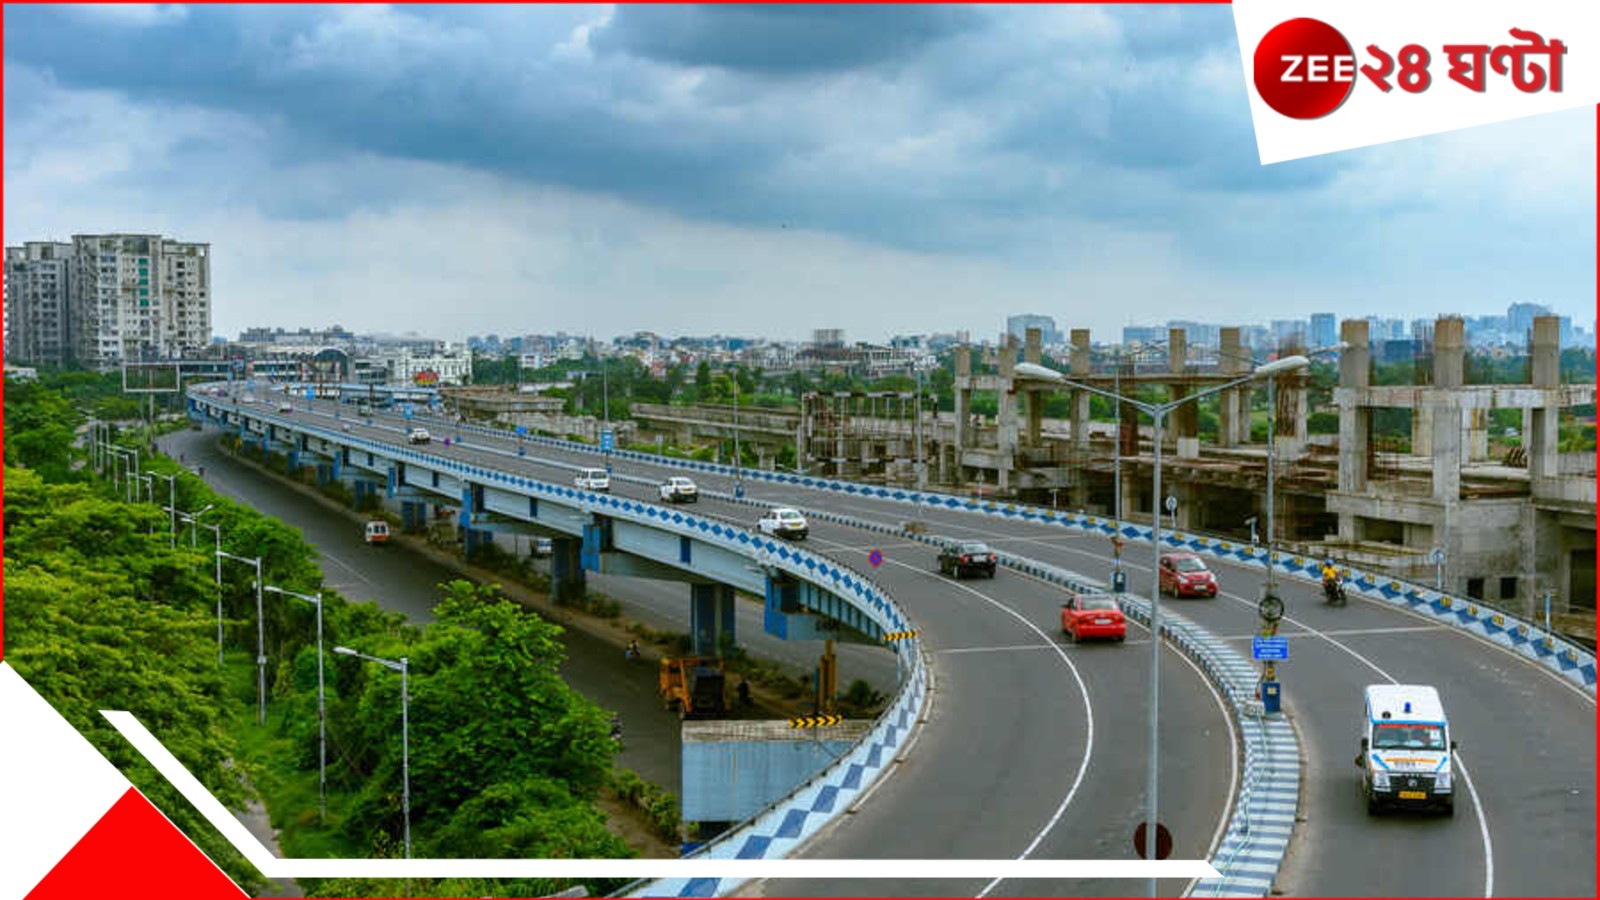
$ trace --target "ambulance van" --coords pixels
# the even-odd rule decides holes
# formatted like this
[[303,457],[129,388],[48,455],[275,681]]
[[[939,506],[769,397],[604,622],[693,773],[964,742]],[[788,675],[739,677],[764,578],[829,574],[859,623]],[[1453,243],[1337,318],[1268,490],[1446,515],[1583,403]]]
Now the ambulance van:
[[1386,808],[1430,808],[1453,816],[1454,782],[1451,758],[1456,745],[1435,687],[1418,685],[1370,685],[1365,690],[1365,713],[1356,766],[1362,770],[1362,788],[1369,814],[1376,814]]

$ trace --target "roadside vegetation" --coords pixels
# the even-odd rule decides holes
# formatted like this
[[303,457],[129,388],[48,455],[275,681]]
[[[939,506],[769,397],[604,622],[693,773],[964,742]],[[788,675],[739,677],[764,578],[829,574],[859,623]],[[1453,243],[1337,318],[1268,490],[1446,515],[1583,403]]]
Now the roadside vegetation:
[[[265,584],[323,598],[327,718],[327,814],[319,815],[316,627],[313,606],[270,592],[263,599],[267,689],[266,725],[257,726],[255,567],[225,561],[220,588],[214,583],[213,534],[173,525],[161,504],[124,502],[124,493],[85,468],[86,451],[72,442],[87,413],[132,420],[137,410],[116,410],[115,381],[95,376],[45,374],[37,385],[8,385],[5,397],[5,658],[228,874],[253,894],[264,886],[259,876],[99,715],[100,708],[132,711],[230,809],[240,810],[255,795],[266,804],[287,856],[403,857],[400,676],[396,671],[330,651],[342,643],[372,656],[408,660],[413,855],[417,857],[627,857],[635,854],[609,830],[595,800],[618,784],[608,714],[562,682],[560,629],[485,587],[459,580],[438,586],[437,622],[417,628],[369,603],[350,603],[323,585],[312,551],[296,530],[219,496],[191,476],[177,478],[176,507],[187,511],[214,505],[200,521],[220,527],[223,550],[262,560]],[[310,896],[535,896],[571,887],[571,881],[450,879],[419,882],[306,879],[301,886]],[[629,784],[635,800],[662,821],[675,813],[675,802]],[[142,470],[177,476],[181,469],[166,459],[143,457]],[[216,609],[220,595],[224,620],[222,665],[218,663]],[[591,896],[614,890],[621,882],[587,881]],[[128,446],[144,444],[145,434],[118,436]]]

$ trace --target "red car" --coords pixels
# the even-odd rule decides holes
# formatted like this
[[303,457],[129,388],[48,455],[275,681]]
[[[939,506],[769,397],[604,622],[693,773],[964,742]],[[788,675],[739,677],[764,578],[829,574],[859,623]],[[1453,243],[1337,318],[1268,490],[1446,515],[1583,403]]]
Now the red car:
[[1075,643],[1086,638],[1109,638],[1120,642],[1126,639],[1126,621],[1115,599],[1108,594],[1069,594],[1061,609],[1062,628],[1069,640]]
[[1215,597],[1218,592],[1218,582],[1215,575],[1198,555],[1190,553],[1173,553],[1164,555],[1160,558],[1160,588],[1162,593],[1174,596]]

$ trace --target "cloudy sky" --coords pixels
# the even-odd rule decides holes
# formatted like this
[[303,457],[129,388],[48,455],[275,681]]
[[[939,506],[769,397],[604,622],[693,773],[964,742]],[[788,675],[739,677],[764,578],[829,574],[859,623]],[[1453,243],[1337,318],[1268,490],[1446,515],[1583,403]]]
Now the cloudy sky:
[[1412,317],[1503,312],[1512,301],[1542,301],[1588,328],[1596,302],[1595,113],[1584,109],[1263,168],[1258,164],[1232,16],[1227,7],[425,6],[6,6],[4,10],[4,243],[98,232],[153,232],[212,244],[216,330],[231,337],[248,325],[327,326],[460,337],[563,330],[605,337],[637,330],[803,337],[814,327],[844,327],[852,340],[962,328],[990,336],[1010,313],[1039,312],[1110,339],[1121,326],[1190,318],[1242,325],[1327,311]]

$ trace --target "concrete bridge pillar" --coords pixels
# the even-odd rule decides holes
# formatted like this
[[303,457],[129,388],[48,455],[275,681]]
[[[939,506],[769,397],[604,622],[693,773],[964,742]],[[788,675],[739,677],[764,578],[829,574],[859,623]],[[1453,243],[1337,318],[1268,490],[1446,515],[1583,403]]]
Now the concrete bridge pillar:
[[[1530,478],[1554,477],[1558,474],[1559,409],[1552,396],[1547,396],[1545,403],[1526,412],[1524,437]],[[1559,318],[1552,316],[1535,317],[1532,332],[1532,375],[1534,387],[1552,390],[1560,385],[1559,360]]]
[[[1353,398],[1345,398],[1339,405],[1340,427],[1338,489],[1344,492],[1359,493],[1367,491],[1369,476],[1369,452],[1371,408],[1359,405]],[[1339,390],[1353,392],[1366,388],[1370,384],[1369,324],[1365,319],[1346,320],[1340,322],[1340,340],[1347,345],[1339,357],[1340,376]],[[1352,513],[1340,512],[1338,531],[1339,540],[1352,543],[1357,539],[1356,518]]]
[[[1089,438],[1090,396],[1087,392],[1073,389],[1069,393],[1072,446],[1076,452],[1082,453],[1086,451]],[[1070,379],[1082,382],[1091,375],[1091,358],[1090,329],[1072,329],[1070,333],[1071,350],[1070,359]]]
[[586,573],[582,565],[582,541],[574,537],[557,537],[552,540],[552,554],[550,588],[550,596],[553,602],[560,604],[581,601],[586,595]]
[[331,465],[320,463],[316,465],[316,482],[319,487],[325,487],[331,480],[330,475]]
[[733,647],[735,639],[735,595],[732,587],[718,583],[699,584],[689,584],[691,596],[690,628],[695,656],[721,656],[724,647]]
[[1010,489],[1012,471],[1015,465],[1015,456],[1018,444],[1017,395],[1015,390],[1014,373],[1017,351],[1014,346],[1006,346],[999,349],[999,373],[1007,387],[998,392],[997,403],[997,443],[998,489],[1002,494]]

